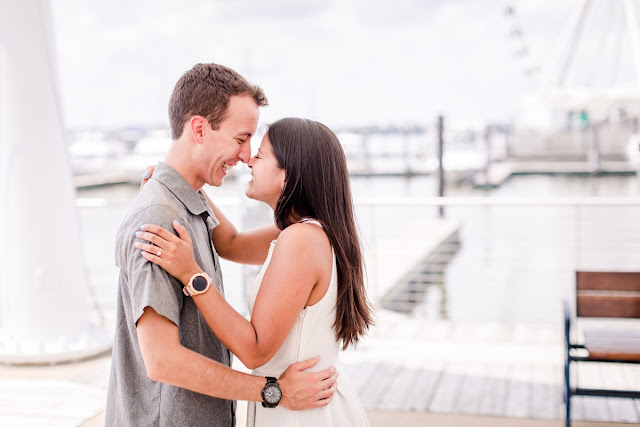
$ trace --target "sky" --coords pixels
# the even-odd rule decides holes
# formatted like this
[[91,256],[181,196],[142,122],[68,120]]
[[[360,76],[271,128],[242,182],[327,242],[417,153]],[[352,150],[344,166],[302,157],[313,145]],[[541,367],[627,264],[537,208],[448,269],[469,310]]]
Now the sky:
[[[167,105],[173,86],[182,73],[198,62],[217,62],[231,67],[265,90],[271,105],[262,111],[261,122],[267,123],[285,116],[300,116],[319,120],[333,127],[373,125],[432,125],[440,113],[452,122],[473,126],[488,122],[505,123],[514,119],[523,96],[536,88],[536,78],[525,75],[525,69],[542,65],[579,9],[582,0],[340,0],[312,1],[290,0],[135,0],[51,0],[61,95],[66,125],[71,129],[93,129],[167,126]],[[521,30],[522,37],[509,36],[516,24]],[[504,13],[508,5],[514,7],[514,16]],[[527,55],[516,54],[525,46]]]

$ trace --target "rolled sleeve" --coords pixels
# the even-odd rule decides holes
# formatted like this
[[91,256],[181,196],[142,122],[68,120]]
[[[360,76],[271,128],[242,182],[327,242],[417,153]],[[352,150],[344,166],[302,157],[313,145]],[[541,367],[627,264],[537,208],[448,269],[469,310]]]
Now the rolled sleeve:
[[132,215],[117,243],[120,247],[117,253],[121,254],[120,267],[128,272],[128,284],[131,297],[130,301],[134,324],[141,317],[146,307],[151,307],[159,314],[173,322],[176,326],[180,326],[180,313],[182,309],[183,301],[182,285],[179,281],[157,265],[145,259],[134,245],[137,239],[135,234],[143,224],[152,224],[160,226],[175,234],[172,223],[174,219],[181,219],[175,211],[167,206],[153,205],[145,208],[135,215]]

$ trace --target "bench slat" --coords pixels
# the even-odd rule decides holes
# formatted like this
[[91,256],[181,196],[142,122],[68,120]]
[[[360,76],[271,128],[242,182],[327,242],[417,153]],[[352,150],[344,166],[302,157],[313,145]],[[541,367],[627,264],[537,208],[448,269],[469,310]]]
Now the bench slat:
[[594,328],[594,329],[584,329],[585,345],[589,353],[590,358],[621,360],[640,361],[640,331],[634,330],[618,330],[612,329]]
[[576,290],[607,290],[630,291],[640,291],[640,272],[590,272],[580,271],[576,273]]
[[577,298],[577,313],[578,317],[604,317],[627,318],[640,318],[640,296],[634,295],[627,296],[615,295],[603,295],[581,294],[578,291]]
[[614,352],[606,350],[601,350],[595,349],[589,351],[589,357],[594,359],[622,361],[636,361],[640,362],[640,354],[634,353],[618,352]]

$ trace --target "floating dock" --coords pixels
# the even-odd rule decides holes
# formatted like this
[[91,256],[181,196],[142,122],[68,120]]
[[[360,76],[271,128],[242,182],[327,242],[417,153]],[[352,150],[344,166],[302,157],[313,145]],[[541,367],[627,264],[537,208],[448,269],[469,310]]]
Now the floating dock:
[[599,162],[597,166],[584,161],[560,161],[538,160],[509,160],[505,161],[492,163],[486,170],[476,172],[471,179],[473,186],[477,188],[495,188],[500,186],[512,176],[517,175],[621,175],[630,176],[638,173],[629,162],[611,160]]

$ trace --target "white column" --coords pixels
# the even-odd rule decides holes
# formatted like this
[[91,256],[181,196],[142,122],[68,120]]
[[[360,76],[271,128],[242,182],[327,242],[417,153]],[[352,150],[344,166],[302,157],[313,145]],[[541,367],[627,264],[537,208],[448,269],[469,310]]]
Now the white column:
[[634,68],[636,79],[635,84],[636,88],[640,88],[640,38],[638,34],[638,28],[636,10],[634,3],[630,0],[625,0],[625,6],[624,11],[626,19],[627,31],[631,45]]
[[50,6],[48,0],[0,0],[0,283],[0,361],[7,363],[50,363],[87,356],[109,349],[110,340],[103,331],[90,323],[90,305],[87,279],[84,273],[79,234],[79,225],[74,203],[75,195],[64,136],[64,128],[58,93]]

